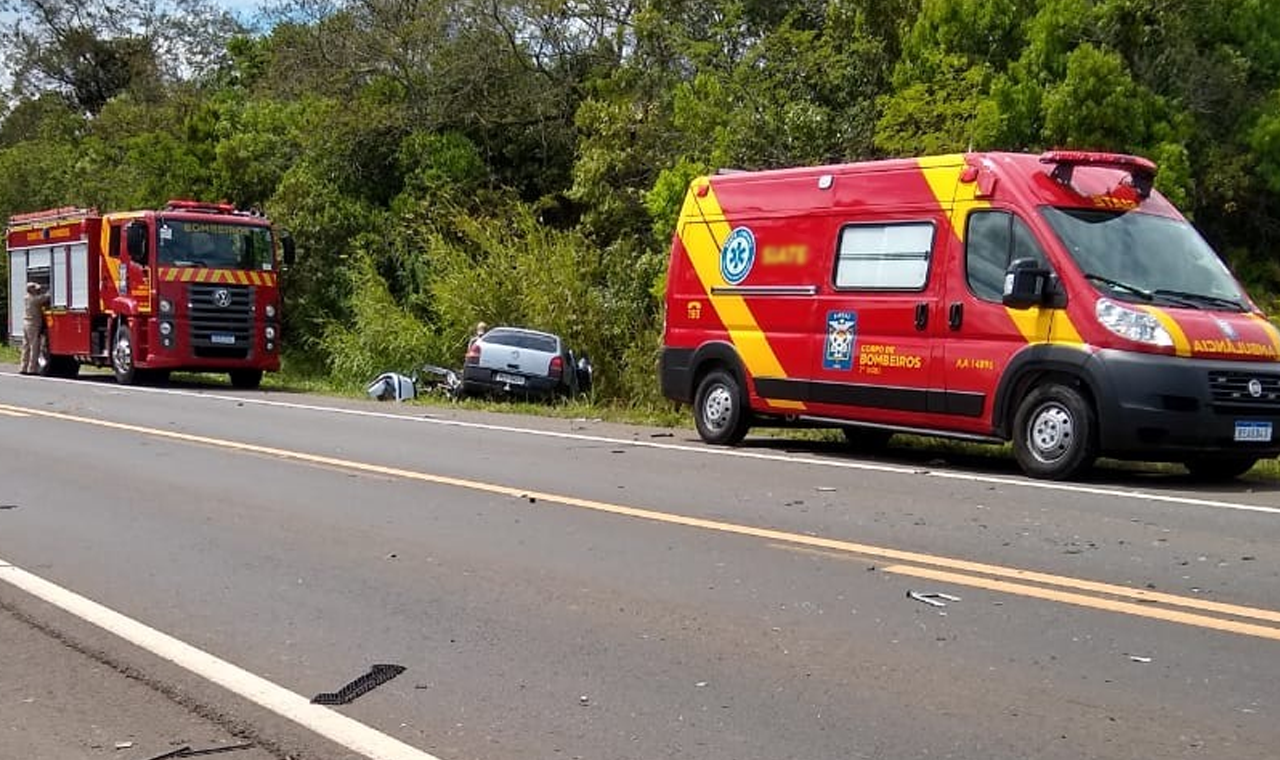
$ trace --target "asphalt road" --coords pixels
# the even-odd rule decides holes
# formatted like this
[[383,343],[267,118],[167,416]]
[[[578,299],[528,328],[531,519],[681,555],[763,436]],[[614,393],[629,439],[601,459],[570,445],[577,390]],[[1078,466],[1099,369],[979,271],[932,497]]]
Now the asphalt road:
[[[1253,758],[1275,760],[1280,732],[1280,484],[1256,480],[1210,489],[1170,475],[1105,471],[1083,484],[1028,482],[1002,461],[940,461],[937,454],[898,451],[874,460],[853,458],[833,446],[756,436],[734,451],[704,447],[687,432],[215,388],[123,389],[102,378],[67,382],[2,374],[0,392],[0,760],[88,757],[150,758],[179,744],[253,744],[217,757],[250,760],[249,751],[296,757],[512,760],[534,758],[778,760],[937,758]],[[348,704],[322,708],[306,700],[341,687],[378,663],[406,670]],[[105,719],[129,725],[135,746],[121,750],[91,733]],[[20,711],[41,673],[59,709]],[[149,721],[151,699],[187,716]]]

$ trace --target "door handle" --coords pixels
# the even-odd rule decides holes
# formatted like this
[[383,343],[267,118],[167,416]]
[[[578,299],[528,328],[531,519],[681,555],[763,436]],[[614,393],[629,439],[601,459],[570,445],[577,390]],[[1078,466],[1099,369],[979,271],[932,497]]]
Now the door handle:
[[963,304],[960,302],[953,302],[949,308],[948,322],[951,330],[959,330],[963,320]]
[[922,331],[926,329],[928,322],[928,303],[924,302],[919,302],[915,308],[915,326],[918,331]]

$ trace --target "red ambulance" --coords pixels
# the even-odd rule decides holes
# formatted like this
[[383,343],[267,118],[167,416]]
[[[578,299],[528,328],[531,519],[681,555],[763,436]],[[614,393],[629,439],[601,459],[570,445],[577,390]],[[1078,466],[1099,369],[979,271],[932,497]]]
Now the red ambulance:
[[692,181],[679,219],[668,274],[661,384],[666,397],[692,405],[699,435],[711,444],[737,444],[752,425],[840,426],[854,446],[874,448],[898,431],[990,442],[1011,441],[1020,467],[1035,478],[1070,478],[1099,456],[1184,463],[1195,476],[1233,478],[1280,451],[1280,335],[1205,241],[1166,199],[1152,189],[1157,166],[1141,157],[1056,150],[1042,155],[984,153],[770,171],[725,173]]

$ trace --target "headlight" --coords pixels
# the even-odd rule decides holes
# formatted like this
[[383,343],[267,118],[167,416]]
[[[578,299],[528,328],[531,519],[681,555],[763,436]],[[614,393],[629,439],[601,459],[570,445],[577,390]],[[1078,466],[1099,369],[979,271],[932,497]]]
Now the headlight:
[[159,323],[159,331],[161,335],[166,337],[171,335],[173,331],[173,327],[172,323],[165,321]]
[[173,313],[173,302],[168,299],[162,298],[159,301],[159,312],[162,314],[169,314]]
[[265,308],[265,313],[266,317],[270,318],[274,318],[276,315],[276,308],[274,304],[267,304]]
[[1135,342],[1161,347],[1173,347],[1173,340],[1168,332],[1155,317],[1148,313],[1127,307],[1105,298],[1100,298],[1096,305],[1096,316],[1100,324],[1116,335]]
[[276,327],[269,325],[264,328],[264,335],[268,341],[275,339],[276,335]]

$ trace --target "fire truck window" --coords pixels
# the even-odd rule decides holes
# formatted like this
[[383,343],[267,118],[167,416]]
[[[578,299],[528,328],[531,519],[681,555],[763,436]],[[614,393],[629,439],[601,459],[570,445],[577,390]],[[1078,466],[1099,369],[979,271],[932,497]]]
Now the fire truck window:
[[834,284],[839,288],[888,289],[899,290],[921,290],[927,282],[935,228],[930,222],[921,223],[860,225],[844,227],[841,234]]
[[121,247],[121,227],[118,225],[113,225],[109,227],[108,254],[111,258],[119,258]]
[[1029,258],[1045,264],[1046,257],[1031,231],[1023,221],[1010,213],[994,211],[972,213],[969,218],[966,239],[966,267],[969,286],[975,295],[986,300],[1000,301],[1002,296],[1004,275],[1011,261],[1022,258]]

